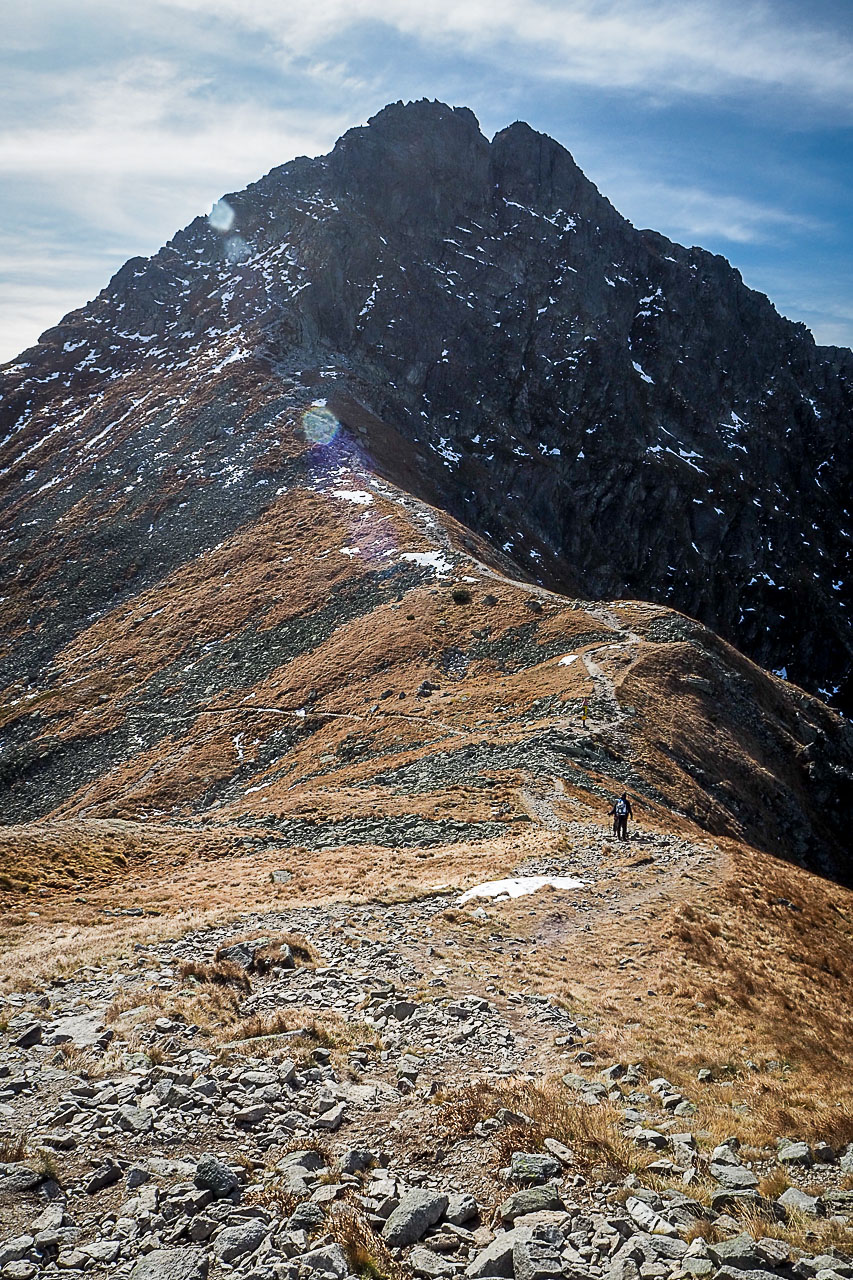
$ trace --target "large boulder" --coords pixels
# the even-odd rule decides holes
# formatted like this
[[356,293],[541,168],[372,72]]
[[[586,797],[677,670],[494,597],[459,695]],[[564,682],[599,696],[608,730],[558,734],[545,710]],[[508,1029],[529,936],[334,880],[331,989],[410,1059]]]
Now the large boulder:
[[448,1195],[424,1189],[416,1189],[406,1193],[388,1218],[382,1233],[387,1243],[393,1247],[400,1247],[414,1243],[422,1238],[428,1228],[438,1222],[446,1210],[448,1203]]
[[138,1261],[131,1272],[131,1280],[206,1280],[208,1272],[208,1258],[205,1250],[195,1247],[186,1248],[166,1248],[156,1249]]
[[512,1223],[517,1218],[532,1213],[558,1209],[564,1207],[557,1188],[551,1185],[537,1187],[531,1187],[517,1192],[508,1197],[499,1207],[499,1213],[502,1221]]
[[253,1253],[260,1245],[268,1233],[269,1228],[262,1220],[256,1219],[226,1227],[217,1237],[213,1247],[214,1253],[219,1260],[225,1263],[231,1263],[237,1258]]
[[238,1188],[238,1179],[233,1170],[223,1162],[213,1155],[208,1153],[201,1156],[197,1164],[194,1180],[196,1187],[203,1190],[208,1190],[217,1198],[229,1197]]

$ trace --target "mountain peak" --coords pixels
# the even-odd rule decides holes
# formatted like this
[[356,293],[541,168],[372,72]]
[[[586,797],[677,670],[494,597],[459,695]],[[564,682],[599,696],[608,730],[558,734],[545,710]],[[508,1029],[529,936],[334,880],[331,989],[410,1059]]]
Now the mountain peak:
[[[199,218],[154,258],[129,262],[93,304],[71,315],[6,374],[4,467],[11,511],[42,510],[41,519],[60,521],[77,491],[65,478],[71,456],[80,473],[112,448],[114,418],[135,423],[138,439],[161,430],[154,405],[173,395],[185,407],[204,389],[231,423],[264,397],[297,411],[313,398],[337,405],[344,421],[370,422],[364,444],[382,475],[448,512],[513,560],[520,574],[557,590],[653,599],[696,616],[764,664],[843,706],[853,664],[849,584],[825,568],[846,561],[849,533],[850,354],[824,351],[744,284],[726,260],[635,229],[614,210],[559,143],[518,121],[487,140],[470,110],[427,100],[392,104],[342,137],[328,157],[292,161],[231,198],[228,225]],[[215,451],[202,415],[182,406],[173,412],[202,450],[197,474],[214,485],[203,450]],[[127,546],[107,590],[132,590],[149,562]],[[229,522],[264,498],[248,466],[236,468],[244,506],[222,511]],[[136,467],[156,507],[159,470],[127,459],[120,465]],[[195,495],[185,506],[186,537],[203,544],[206,526],[194,523]],[[94,583],[76,595],[81,611],[104,606]],[[262,447],[254,425],[238,447],[249,457]],[[40,635],[49,651],[57,619],[45,619]],[[49,594],[42,592],[25,617],[40,617]],[[198,379],[198,391],[163,390]],[[186,550],[180,538],[167,552],[174,559]]]
[[335,195],[344,199],[352,197],[369,206],[378,221],[407,227],[441,221],[456,207],[466,208],[468,192],[476,199],[487,177],[489,146],[472,111],[466,108],[453,108],[442,102],[424,100],[389,105],[369,120],[367,125],[350,130],[337,142],[329,161]]

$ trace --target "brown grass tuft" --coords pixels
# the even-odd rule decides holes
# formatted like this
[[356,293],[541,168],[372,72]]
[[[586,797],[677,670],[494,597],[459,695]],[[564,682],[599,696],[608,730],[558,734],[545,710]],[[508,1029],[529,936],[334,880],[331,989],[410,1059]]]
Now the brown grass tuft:
[[232,961],[218,960],[211,964],[195,960],[183,961],[179,966],[179,976],[184,979],[194,979],[201,983],[209,983],[217,985],[234,985],[247,994],[252,990],[251,983],[247,974],[241,967]]
[[607,1104],[590,1106],[580,1101],[556,1077],[541,1081],[475,1082],[443,1098],[443,1108],[449,1137],[460,1137],[472,1131],[476,1123],[494,1116],[501,1108],[530,1117],[531,1123],[509,1124],[495,1133],[494,1144],[497,1163],[508,1163],[513,1150],[542,1150],[546,1138],[556,1138],[572,1151],[578,1168],[603,1169],[620,1175],[643,1169],[649,1158],[637,1149],[621,1131],[619,1111]]
[[401,1273],[383,1240],[373,1230],[362,1211],[349,1201],[332,1204],[326,1219],[325,1228],[342,1248],[352,1272],[366,1280],[399,1280]]
[[0,1134],[0,1163],[14,1163],[22,1161],[27,1155],[27,1143],[25,1135],[20,1133]]
[[335,1011],[325,1011],[319,1016],[315,1010],[303,1008],[281,1008],[266,1014],[251,1015],[224,1029],[228,1039],[222,1045],[222,1049],[239,1050],[243,1043],[250,1044],[252,1053],[257,1054],[263,1051],[265,1041],[272,1052],[282,1047],[273,1042],[286,1039],[287,1054],[299,1063],[309,1061],[316,1048],[326,1048],[341,1056],[358,1044],[371,1043],[380,1048],[381,1042],[376,1032],[365,1024],[351,1021]]

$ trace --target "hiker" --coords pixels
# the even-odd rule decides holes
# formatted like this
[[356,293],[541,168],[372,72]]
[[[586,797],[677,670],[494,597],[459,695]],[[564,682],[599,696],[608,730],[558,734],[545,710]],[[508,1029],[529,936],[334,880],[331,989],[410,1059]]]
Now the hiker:
[[626,793],[622,793],[621,797],[616,801],[610,812],[614,819],[614,835],[621,840],[628,840],[627,827],[628,817],[634,818],[631,805]]

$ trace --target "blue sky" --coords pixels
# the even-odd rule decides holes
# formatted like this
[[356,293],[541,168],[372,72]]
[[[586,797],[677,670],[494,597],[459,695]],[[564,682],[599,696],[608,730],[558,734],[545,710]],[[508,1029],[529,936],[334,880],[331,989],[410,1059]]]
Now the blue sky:
[[219,198],[298,154],[322,154],[343,133],[391,101],[425,96],[472,107],[488,135],[519,118],[566,144],[583,170],[633,223],[723,254],[785,314],[810,326],[819,342],[853,345],[853,5],[850,0],[762,0],[306,0],[13,0],[0,0],[0,218],[0,360],[10,358],[68,310],[93,297],[127,256],[153,253],[172,233]]

